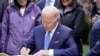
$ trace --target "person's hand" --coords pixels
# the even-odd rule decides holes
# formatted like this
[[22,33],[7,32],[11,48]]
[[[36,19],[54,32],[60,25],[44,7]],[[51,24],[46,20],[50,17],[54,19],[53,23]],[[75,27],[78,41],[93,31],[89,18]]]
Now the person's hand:
[[49,56],[49,51],[47,50],[41,50],[39,51],[32,56]]
[[92,19],[91,21],[93,25],[100,17],[100,15],[98,15],[96,14]]
[[28,56],[30,51],[30,49],[25,47],[23,47],[20,52],[22,54],[20,55],[27,56]]
[[0,56],[10,56],[8,54],[4,53],[0,53]]

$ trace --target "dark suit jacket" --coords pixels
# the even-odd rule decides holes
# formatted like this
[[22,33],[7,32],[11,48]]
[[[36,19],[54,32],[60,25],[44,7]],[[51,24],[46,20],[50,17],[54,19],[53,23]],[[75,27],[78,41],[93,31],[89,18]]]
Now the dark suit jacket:
[[[60,24],[58,24],[58,26],[52,38],[49,46],[48,49],[54,49],[54,56],[77,56],[78,52],[77,51],[77,47],[75,41],[74,43],[73,35],[73,31],[69,28]],[[39,26],[34,29],[34,30],[32,38],[29,39],[29,41],[27,41],[26,47],[32,49],[33,50],[33,54],[34,53],[40,50],[44,49],[44,40],[46,31],[44,29],[42,25]]]
[[89,51],[86,56],[100,56],[100,38],[96,43],[94,47],[91,49]]
[[97,41],[100,40],[100,18],[99,21],[98,19],[92,27],[90,34],[90,49],[94,47],[95,46]]
[[[39,0],[41,1],[37,2],[37,7],[38,5],[41,10],[45,7],[46,1],[47,0]],[[59,4],[59,0],[56,0],[54,6],[58,8]]]

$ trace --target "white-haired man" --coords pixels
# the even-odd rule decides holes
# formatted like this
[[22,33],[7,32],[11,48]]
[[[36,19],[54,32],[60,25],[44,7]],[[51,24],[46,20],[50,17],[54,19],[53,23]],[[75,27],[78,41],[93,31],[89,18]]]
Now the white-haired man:
[[65,26],[60,24],[61,23],[58,23],[60,18],[60,14],[58,9],[56,7],[50,6],[45,7],[42,11],[42,16],[41,14],[42,18],[42,25],[39,26],[35,28],[33,32],[33,36],[28,40],[30,41],[27,41],[26,46],[21,49],[21,54],[23,55],[27,55],[30,51],[31,49],[33,52],[32,54],[35,56],[77,56],[78,52],[77,51],[77,47],[75,42],[74,41],[73,37],[73,33],[72,29],[69,28]]

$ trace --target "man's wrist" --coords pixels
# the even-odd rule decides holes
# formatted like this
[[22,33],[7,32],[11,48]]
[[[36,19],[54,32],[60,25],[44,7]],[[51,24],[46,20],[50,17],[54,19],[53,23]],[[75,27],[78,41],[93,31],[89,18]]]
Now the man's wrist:
[[54,50],[53,49],[49,49],[49,56],[54,56]]

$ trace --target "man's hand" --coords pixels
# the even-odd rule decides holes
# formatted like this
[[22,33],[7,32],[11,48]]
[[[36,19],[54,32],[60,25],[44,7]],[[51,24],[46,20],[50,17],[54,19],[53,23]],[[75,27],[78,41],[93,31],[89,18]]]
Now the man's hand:
[[47,50],[41,50],[39,51],[32,56],[49,56],[49,51]]
[[92,19],[91,21],[93,25],[99,18],[100,20],[100,15],[98,15],[96,14]]
[[30,51],[30,49],[25,47],[23,47],[20,52],[22,54],[20,55],[27,56],[28,56]]

